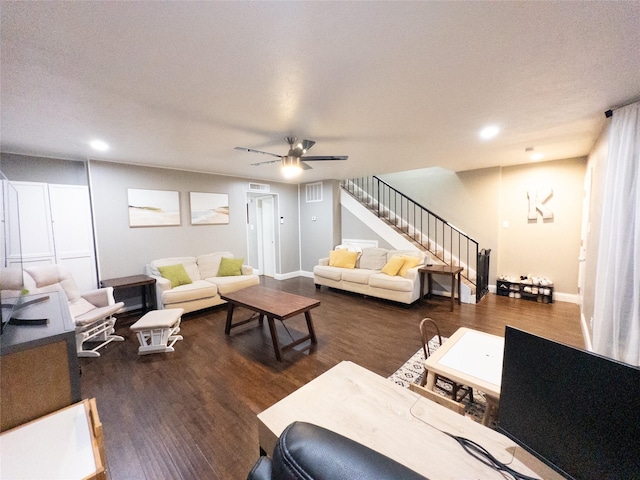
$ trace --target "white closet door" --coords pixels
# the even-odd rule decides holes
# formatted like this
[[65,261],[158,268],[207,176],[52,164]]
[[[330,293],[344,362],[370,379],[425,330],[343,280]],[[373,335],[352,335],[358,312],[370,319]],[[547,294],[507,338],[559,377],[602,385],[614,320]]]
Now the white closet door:
[[87,186],[65,185],[59,185],[49,184],[49,191],[50,204],[56,255],[56,262],[64,265],[68,268],[81,291],[97,288],[97,280],[94,249],[94,242],[89,195]]
[[39,264],[50,264],[55,263],[55,251],[50,214],[48,186],[46,183],[20,182],[11,182],[18,192],[18,204],[20,223],[20,233],[24,266]]

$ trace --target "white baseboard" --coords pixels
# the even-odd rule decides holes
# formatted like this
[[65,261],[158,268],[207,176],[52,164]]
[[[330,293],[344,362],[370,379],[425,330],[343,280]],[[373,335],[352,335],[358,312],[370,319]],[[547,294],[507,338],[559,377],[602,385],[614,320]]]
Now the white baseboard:
[[554,292],[554,300],[559,301],[570,303],[578,304],[579,306],[579,296],[576,294],[571,294],[558,292]]
[[294,278],[301,276],[313,278],[313,273],[309,272],[302,271],[298,270],[300,271],[289,272],[284,274],[276,274],[274,275],[274,279],[279,280],[284,280]]

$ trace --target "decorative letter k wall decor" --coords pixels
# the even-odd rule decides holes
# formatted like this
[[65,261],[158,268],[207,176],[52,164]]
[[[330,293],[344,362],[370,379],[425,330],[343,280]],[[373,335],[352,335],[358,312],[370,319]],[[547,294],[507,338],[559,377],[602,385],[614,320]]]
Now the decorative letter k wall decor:
[[551,209],[544,204],[553,194],[553,190],[550,188],[539,191],[535,190],[529,190],[527,194],[529,202],[528,220],[537,220],[537,211],[539,211],[542,216],[543,220],[549,219],[553,219],[553,213]]

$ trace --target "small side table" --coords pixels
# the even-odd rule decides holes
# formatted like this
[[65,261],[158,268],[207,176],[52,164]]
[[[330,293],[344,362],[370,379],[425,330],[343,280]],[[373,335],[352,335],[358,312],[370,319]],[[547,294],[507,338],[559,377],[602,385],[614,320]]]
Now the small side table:
[[142,311],[145,313],[151,310],[148,300],[147,292],[150,291],[150,295],[153,300],[153,308],[156,308],[155,301],[155,292],[153,291],[156,281],[152,276],[142,275],[136,275],[103,280],[100,283],[102,287],[112,287],[114,290],[114,294],[120,289],[126,289],[140,287],[142,302]]
[[456,277],[457,275],[458,304],[461,304],[460,292],[461,290],[461,278],[459,273],[463,271],[463,267],[444,265],[434,265],[430,266],[424,266],[418,269],[421,278],[420,295],[421,300],[424,297],[425,273],[428,281],[428,292],[429,298],[431,298],[432,292],[432,274],[436,274],[451,275],[451,301],[450,310],[453,312],[454,308]]

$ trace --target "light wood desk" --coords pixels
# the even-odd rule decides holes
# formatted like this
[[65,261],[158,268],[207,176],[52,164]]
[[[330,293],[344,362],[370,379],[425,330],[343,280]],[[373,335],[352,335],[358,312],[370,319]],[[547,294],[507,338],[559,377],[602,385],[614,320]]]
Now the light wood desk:
[[12,479],[83,480],[91,479],[106,480],[104,446],[101,425],[95,404],[95,399],[82,401],[41,418],[2,433],[0,437],[0,460],[2,478]]
[[458,443],[437,429],[471,439],[486,448],[503,463],[512,462],[510,466],[524,474],[539,478],[535,473],[513,457],[513,451],[519,449],[510,439],[466,417],[462,416],[351,362],[345,360],[258,415],[260,448],[271,455],[280,434],[292,421],[304,421],[324,427],[365,445],[389,457],[429,478],[442,480],[467,478],[500,479],[505,478],[466,453]]
[[461,327],[433,353],[427,359],[424,364],[425,368],[428,372],[426,388],[430,390],[434,389],[436,374],[449,378],[461,384],[480,390],[486,394],[487,406],[483,420],[483,424],[488,425],[496,414],[500,395],[504,338],[467,328]]

